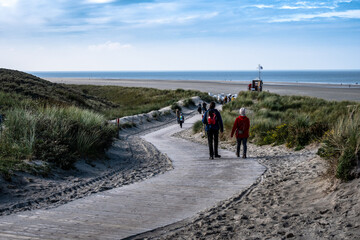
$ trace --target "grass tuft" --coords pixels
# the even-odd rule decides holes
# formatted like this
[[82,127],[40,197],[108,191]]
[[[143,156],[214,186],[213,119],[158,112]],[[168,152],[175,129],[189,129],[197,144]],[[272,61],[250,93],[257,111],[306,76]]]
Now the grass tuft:
[[251,122],[250,136],[250,140],[259,145],[271,144],[273,145],[286,144],[287,147],[299,150],[313,142],[324,142],[323,146],[319,151],[319,155],[328,160],[329,164],[329,171],[332,175],[344,180],[349,180],[354,177],[353,170],[356,163],[355,159],[359,159],[360,139],[360,121],[359,104],[346,101],[341,102],[329,101],[315,98],[298,96],[283,96],[266,92],[240,92],[237,99],[224,106],[222,115],[225,129],[225,134],[221,137],[225,140],[229,140],[229,133],[241,107],[247,107],[248,111],[248,116]]

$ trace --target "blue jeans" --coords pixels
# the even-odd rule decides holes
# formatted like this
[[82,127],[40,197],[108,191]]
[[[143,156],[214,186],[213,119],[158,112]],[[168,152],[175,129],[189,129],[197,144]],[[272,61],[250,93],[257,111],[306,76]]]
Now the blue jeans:
[[237,152],[235,153],[240,154],[240,146],[242,142],[243,144],[243,155],[246,155],[247,149],[247,138],[237,138]]

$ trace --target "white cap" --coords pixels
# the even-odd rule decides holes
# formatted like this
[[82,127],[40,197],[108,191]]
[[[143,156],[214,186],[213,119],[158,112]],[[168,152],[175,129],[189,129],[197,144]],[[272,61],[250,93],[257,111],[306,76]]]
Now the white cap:
[[245,108],[240,108],[239,112],[241,116],[245,116],[246,115],[245,110]]

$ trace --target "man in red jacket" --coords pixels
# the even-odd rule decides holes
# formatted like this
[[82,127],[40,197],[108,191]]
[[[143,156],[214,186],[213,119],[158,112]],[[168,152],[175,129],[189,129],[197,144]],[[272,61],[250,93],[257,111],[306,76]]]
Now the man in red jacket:
[[241,108],[239,112],[240,112],[240,116],[236,118],[232,129],[231,136],[232,138],[234,134],[235,131],[235,135],[237,140],[237,147],[236,156],[240,158],[240,146],[242,142],[243,144],[243,153],[242,158],[246,158],[247,146],[247,138],[249,137],[250,119],[246,117],[245,108]]

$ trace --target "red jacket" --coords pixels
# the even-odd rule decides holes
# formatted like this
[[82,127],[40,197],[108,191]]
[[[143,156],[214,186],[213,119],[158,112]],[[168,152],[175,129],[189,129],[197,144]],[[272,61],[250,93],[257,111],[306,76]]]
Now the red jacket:
[[[236,138],[247,138],[249,137],[250,121],[246,116],[240,116],[238,117],[237,117],[234,123],[231,133],[231,137],[233,137],[234,133],[235,132],[236,132],[235,134]],[[242,125],[244,125],[244,130],[243,134],[239,134],[237,130]]]

